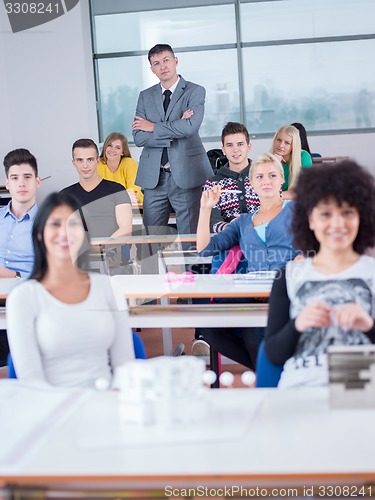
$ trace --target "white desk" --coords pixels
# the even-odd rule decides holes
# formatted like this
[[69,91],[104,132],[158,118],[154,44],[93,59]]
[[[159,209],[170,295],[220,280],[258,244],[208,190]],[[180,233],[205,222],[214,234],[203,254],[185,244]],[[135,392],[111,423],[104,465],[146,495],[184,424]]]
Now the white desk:
[[6,328],[5,308],[4,306],[6,298],[13,286],[20,282],[18,278],[0,278],[0,330],[5,330]]
[[[157,298],[166,297],[170,298],[183,297],[205,298],[214,297],[268,297],[271,289],[269,285],[260,285],[252,282],[248,284],[235,285],[235,275],[200,275],[196,274],[194,283],[177,282],[167,282],[164,275],[119,275],[111,277],[116,283],[116,291],[122,291],[128,299],[135,298]],[[0,300],[5,300],[12,287],[19,283],[18,278],[0,278]]]
[[112,246],[116,245],[133,244],[158,244],[156,243],[165,244],[179,243],[190,242],[196,242],[196,234],[179,234],[176,232],[174,232],[170,234],[132,235],[127,235],[121,236],[117,238],[91,238],[91,243],[93,246],[98,245],[104,246],[107,245]]
[[0,300],[4,301],[12,288],[14,286],[18,283],[19,283],[19,278],[0,278]]
[[[268,310],[268,304],[243,304],[239,306],[225,304],[221,305],[207,304],[207,306],[188,305],[184,306],[151,306],[145,305],[130,309],[130,321],[132,328],[163,328],[163,352],[168,355],[172,353],[172,339],[171,328],[220,327],[237,327],[266,326]],[[229,297],[233,298],[256,297],[268,297],[270,292],[270,286],[252,284],[238,285],[234,284],[234,275],[195,275],[195,283],[171,283],[167,282],[164,275],[119,275],[112,278],[116,283],[116,293],[123,293],[131,302],[141,298],[160,299],[167,303],[170,298],[194,298]],[[17,284],[18,279],[0,279],[0,299],[5,300],[12,286]],[[6,329],[5,311],[0,309],[0,329]]]
[[[268,304],[243,304],[239,306],[225,304],[219,305],[195,306],[190,304],[182,306],[150,306],[146,305],[130,309],[130,321],[132,328],[163,328],[163,349],[166,356],[173,352],[171,328],[220,327],[236,327],[267,326]],[[234,275],[195,275],[195,283],[171,283],[167,282],[164,275],[119,275],[112,278],[116,283],[116,293],[123,293],[130,301],[141,298],[160,299],[166,303],[171,298],[192,298],[229,297],[233,298],[256,297],[268,297],[272,286],[252,284],[238,285],[234,284]],[[0,298],[5,299],[12,286],[17,283],[17,279],[0,279]],[[0,310],[0,328],[6,329],[5,312]]]
[[129,309],[130,317],[130,321],[132,328],[188,328],[209,327],[216,328],[231,327],[235,328],[240,327],[265,327],[267,323],[268,308],[268,304],[210,304],[204,305],[188,304],[186,305],[150,305],[134,306]]
[[[212,487],[237,485],[249,488],[298,487],[302,498],[303,487],[327,485],[363,485],[375,482],[374,424],[375,410],[329,410],[328,391],[324,389],[290,390],[231,389],[233,390],[209,391],[207,397],[211,411],[209,423],[215,430],[221,419],[233,424],[232,437],[220,434],[197,439],[196,425],[180,429],[185,438],[168,443],[150,444],[145,438],[129,445],[116,435],[111,435],[111,423],[116,417],[116,393],[95,393],[78,408],[40,447],[36,447],[28,461],[6,472],[0,469],[0,483],[47,485],[56,489],[85,487],[99,489],[136,488],[146,490],[157,489],[163,491],[168,484],[178,488],[196,487],[200,485]],[[92,441],[85,446],[83,436],[87,435],[87,413],[92,415]],[[95,429],[96,412],[86,410],[95,408],[108,414]],[[247,415],[248,424],[243,427],[243,415]],[[236,423],[241,421],[241,433],[236,427]],[[106,435],[101,434],[101,429],[105,429]],[[220,412],[215,408],[226,408]],[[191,436],[187,443],[186,434]],[[263,395],[263,401],[257,401]]]
[[160,250],[157,252],[158,258],[158,268],[159,274],[164,274],[168,271],[170,266],[178,266],[179,270],[179,274],[185,271],[187,265],[210,264],[212,263],[212,256],[200,256],[197,250],[183,251],[185,250]]
[[335,163],[351,158],[348,156],[331,156],[329,157],[314,157],[312,158],[312,162],[313,166],[318,165],[328,165],[337,164]]
[[118,275],[113,277],[119,288],[125,295],[128,299],[135,298],[174,298],[178,297],[185,298],[208,298],[212,297],[221,298],[229,297],[240,298],[249,297],[268,298],[271,290],[271,285],[258,284],[253,282],[244,284],[235,284],[235,275],[202,275],[196,274],[194,283],[180,282],[167,282],[164,275]]
[[[235,284],[235,275],[200,275],[196,274],[194,283],[177,282],[173,283],[167,282],[165,275],[133,275],[129,276],[119,275],[112,278],[117,283],[116,293],[123,293],[134,305],[134,299],[144,298],[155,299],[161,299],[166,305],[170,298],[209,298],[213,297],[222,298],[266,298],[270,295],[271,285],[261,285],[254,283],[239,285]],[[220,311],[221,304],[216,309],[209,305],[203,310],[193,309],[191,305],[183,306],[179,309],[170,310],[166,309],[163,314],[157,307],[147,305],[139,307],[136,314],[130,309],[132,327],[163,327],[163,344],[164,354],[169,355],[173,352],[171,327],[191,327],[266,326],[268,308],[251,307],[252,305],[242,304],[241,308]],[[152,308],[148,312],[146,308]]]

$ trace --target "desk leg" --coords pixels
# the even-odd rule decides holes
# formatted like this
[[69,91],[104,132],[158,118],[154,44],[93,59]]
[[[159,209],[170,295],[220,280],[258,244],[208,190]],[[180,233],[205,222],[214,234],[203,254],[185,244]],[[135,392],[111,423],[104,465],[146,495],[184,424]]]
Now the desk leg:
[[164,328],[162,329],[163,337],[163,347],[164,355],[171,356],[173,351],[172,348],[172,332],[171,328]]
[[219,355],[217,351],[211,346],[210,349],[210,364],[211,370],[215,372],[217,377],[215,382],[211,385],[211,388],[218,388],[220,387],[219,380],[219,374],[220,376],[219,369]]
[[[170,328],[162,328],[163,342],[163,349],[164,355],[169,356],[171,356],[173,352],[172,343],[172,329]],[[167,298],[161,298],[159,302],[163,305],[169,305],[169,299]]]

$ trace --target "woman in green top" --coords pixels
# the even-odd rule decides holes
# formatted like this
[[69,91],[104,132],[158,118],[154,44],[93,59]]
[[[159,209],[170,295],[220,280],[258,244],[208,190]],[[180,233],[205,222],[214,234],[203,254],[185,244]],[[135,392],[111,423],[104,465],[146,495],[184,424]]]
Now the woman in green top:
[[297,182],[298,176],[302,167],[312,167],[312,160],[309,153],[301,149],[301,142],[299,132],[296,127],[288,125],[280,128],[276,133],[273,139],[271,151],[282,163],[284,171],[284,177],[285,181],[282,187],[283,195],[283,199],[290,199],[294,197],[293,192]]

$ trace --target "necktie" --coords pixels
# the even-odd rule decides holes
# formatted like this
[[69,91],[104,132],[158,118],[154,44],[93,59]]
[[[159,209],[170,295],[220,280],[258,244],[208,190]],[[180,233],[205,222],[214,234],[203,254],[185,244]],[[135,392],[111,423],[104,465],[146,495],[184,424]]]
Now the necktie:
[[[170,100],[172,93],[170,90],[165,90],[163,94],[164,96],[164,100],[163,105],[165,113],[166,112],[168,108],[170,101]],[[163,148],[163,150],[161,160],[161,165],[163,166],[167,164],[168,162],[168,153],[167,148]]]
[[163,94],[164,96],[164,100],[163,105],[165,113],[166,112],[168,108],[170,101],[170,100],[172,93],[170,90],[165,90]]

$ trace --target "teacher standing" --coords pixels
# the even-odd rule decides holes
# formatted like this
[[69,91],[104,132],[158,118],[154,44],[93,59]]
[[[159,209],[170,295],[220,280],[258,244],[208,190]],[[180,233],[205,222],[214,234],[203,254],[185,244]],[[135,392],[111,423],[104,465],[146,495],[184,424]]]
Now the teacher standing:
[[148,53],[151,70],[161,82],[140,93],[132,129],[135,144],[143,148],[139,163],[136,184],[141,186],[144,191],[143,214],[145,227],[156,226],[156,232],[160,232],[161,227],[167,226],[170,212],[175,211],[178,232],[182,234],[195,233],[199,214],[201,187],[213,174],[206,152],[198,133],[204,114],[205,91],[203,87],[187,81],[177,73],[178,60],[169,44],[156,44]]

